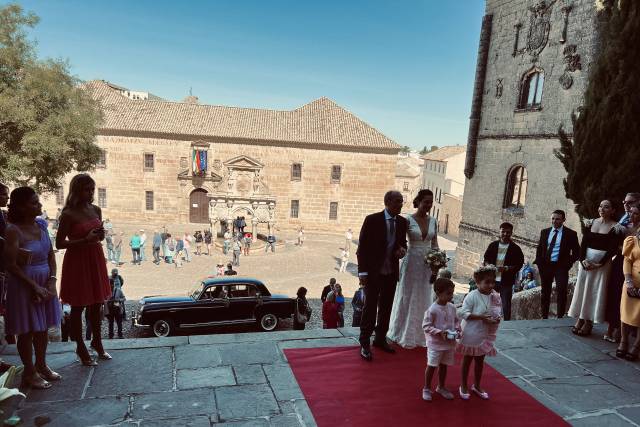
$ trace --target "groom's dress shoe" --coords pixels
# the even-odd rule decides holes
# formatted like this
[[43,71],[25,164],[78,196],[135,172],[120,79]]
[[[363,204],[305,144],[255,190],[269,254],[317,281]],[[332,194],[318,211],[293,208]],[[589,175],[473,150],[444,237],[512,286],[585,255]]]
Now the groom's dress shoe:
[[387,353],[393,354],[397,351],[392,347],[385,341],[383,342],[375,342],[374,341],[373,346],[379,348],[383,351]]
[[370,348],[365,348],[367,347],[362,346],[360,350],[360,355],[364,360],[368,361],[372,361],[372,354]]

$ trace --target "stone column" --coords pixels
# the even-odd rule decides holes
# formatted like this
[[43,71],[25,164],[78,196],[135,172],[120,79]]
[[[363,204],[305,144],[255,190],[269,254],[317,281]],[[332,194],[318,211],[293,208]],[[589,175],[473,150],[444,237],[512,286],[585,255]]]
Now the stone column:
[[252,236],[252,241],[255,242],[257,241],[257,230],[258,220],[255,218],[253,218],[251,222],[252,226],[251,230]]

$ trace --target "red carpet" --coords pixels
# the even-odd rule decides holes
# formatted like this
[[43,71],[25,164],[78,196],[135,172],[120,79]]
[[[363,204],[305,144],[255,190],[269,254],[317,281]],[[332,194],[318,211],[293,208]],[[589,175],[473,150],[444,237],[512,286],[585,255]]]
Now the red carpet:
[[[424,349],[398,351],[394,356],[377,351],[373,362],[369,363],[360,359],[357,347],[332,347],[334,348],[288,349],[285,353],[290,365],[319,426],[465,426],[518,427],[537,426],[552,427],[570,425],[485,363],[482,386],[492,397],[486,402],[473,394],[470,401],[463,401],[457,394],[460,378],[460,361],[448,370],[447,386],[456,396],[455,400],[447,401],[435,393],[433,402],[426,402],[421,399],[426,358]],[[438,382],[435,374],[434,387]]]

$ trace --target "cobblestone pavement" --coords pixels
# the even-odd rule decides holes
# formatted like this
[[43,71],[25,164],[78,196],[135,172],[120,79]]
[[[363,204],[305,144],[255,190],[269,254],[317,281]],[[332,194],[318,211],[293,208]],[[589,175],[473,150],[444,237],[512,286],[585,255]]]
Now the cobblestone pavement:
[[[107,341],[106,346],[115,359],[101,362],[94,368],[81,367],[75,360],[72,343],[52,343],[49,348],[48,363],[65,377],[47,391],[30,391],[18,414],[22,417],[24,426],[35,426],[37,416],[49,417],[47,427],[105,426],[178,426],[207,427],[212,425],[235,426],[315,426],[313,417],[283,353],[283,349],[353,345],[356,358],[356,328],[341,329],[182,336],[152,339],[131,339]],[[591,337],[583,338],[572,335],[569,329],[573,319],[504,322],[498,334],[498,356],[487,359],[488,363],[536,399],[575,426],[640,426],[640,364],[616,359],[615,345],[602,340],[603,328],[599,325]],[[8,346],[2,357],[13,364],[18,361],[15,346]],[[6,401],[0,409],[9,410]]]
[[[343,286],[343,292],[347,298],[345,312],[345,325],[351,325],[352,312],[350,302],[350,298],[358,287],[356,251],[357,246],[354,242],[346,274],[338,272],[340,252],[344,244],[344,237],[337,235],[307,234],[305,244],[301,247],[296,244],[295,235],[282,233],[282,244],[276,248],[276,253],[264,253],[264,249],[252,251],[251,255],[241,257],[240,266],[234,268],[241,274],[263,280],[271,292],[294,296],[299,286],[305,286],[308,290],[308,298],[313,311],[312,319],[307,325],[308,329],[322,328],[320,296],[323,288],[332,276]],[[184,262],[180,268],[164,263],[156,265],[148,260],[139,265],[131,265],[131,251],[125,250],[121,258],[122,264],[117,267],[110,262],[108,269],[117,268],[125,281],[123,289],[127,298],[127,314],[137,309],[137,302],[142,296],[157,295],[178,295],[187,294],[200,279],[213,273],[218,262],[228,262],[230,255],[224,255],[219,248],[212,250],[212,255],[192,255],[192,262]],[[191,331],[197,333],[234,333],[256,331],[252,326],[233,326]],[[456,242],[440,235],[439,240],[440,245],[452,259],[455,254]],[[133,330],[130,320],[123,323],[123,334],[125,338],[144,337],[150,334]],[[137,225],[127,225],[123,227],[127,236],[141,227]],[[283,321],[278,325],[278,330],[291,329],[291,322]],[[457,283],[456,292],[465,294],[467,289],[466,285]],[[103,337],[108,337],[108,325],[106,320],[102,323]],[[62,265],[63,251],[57,254],[58,264]],[[183,230],[178,226],[170,226],[170,229]],[[151,258],[151,254],[147,251],[147,259]]]
[[[263,281],[271,292],[294,296],[299,286],[308,288],[308,298],[319,298],[322,290],[332,276],[342,285],[345,296],[352,296],[358,287],[356,251],[357,245],[353,244],[347,271],[343,273],[338,272],[340,252],[344,244],[343,236],[333,235],[307,234],[303,247],[297,246],[293,235],[283,234],[281,240],[284,244],[277,247],[275,253],[264,253],[264,249],[253,251],[250,256],[241,256],[239,267],[234,267],[240,275],[254,277]],[[164,263],[157,265],[153,264],[150,250],[146,250],[147,260],[138,266],[131,264],[132,255],[128,247],[122,251],[121,264],[118,268],[125,281],[123,289],[128,300],[133,301],[145,296],[154,295],[186,294],[202,278],[213,273],[217,263],[227,263],[231,255],[224,255],[221,250],[212,251],[212,255],[192,255],[192,262],[184,262],[181,268]],[[441,236],[440,245],[453,257],[456,243]],[[57,254],[58,263],[61,267],[63,252]],[[109,270],[117,266],[109,263]]]

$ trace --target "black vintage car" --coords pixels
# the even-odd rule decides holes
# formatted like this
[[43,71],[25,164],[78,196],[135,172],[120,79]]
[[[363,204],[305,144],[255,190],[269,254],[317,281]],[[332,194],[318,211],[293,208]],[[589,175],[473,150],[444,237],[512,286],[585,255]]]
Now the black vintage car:
[[272,295],[261,281],[252,278],[234,277],[204,279],[188,296],[176,297],[155,296],[141,298],[138,312],[132,315],[134,326],[142,328],[150,328],[155,336],[162,337],[170,335],[177,329],[199,328],[203,327],[255,323],[262,331],[271,331],[275,329],[280,319],[290,318],[295,310],[295,299],[280,295]]

